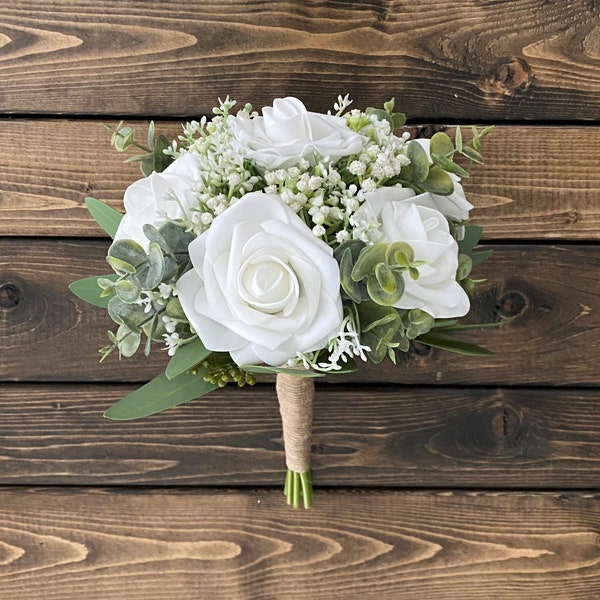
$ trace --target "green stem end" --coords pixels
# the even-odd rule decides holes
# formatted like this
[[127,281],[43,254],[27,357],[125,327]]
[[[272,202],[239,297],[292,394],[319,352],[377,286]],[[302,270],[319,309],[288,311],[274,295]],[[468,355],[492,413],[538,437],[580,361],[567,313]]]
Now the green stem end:
[[311,472],[307,471],[303,473],[300,473],[287,469],[284,488],[284,493],[286,497],[287,504],[299,509],[301,505],[306,509],[310,509],[311,505],[313,493]]

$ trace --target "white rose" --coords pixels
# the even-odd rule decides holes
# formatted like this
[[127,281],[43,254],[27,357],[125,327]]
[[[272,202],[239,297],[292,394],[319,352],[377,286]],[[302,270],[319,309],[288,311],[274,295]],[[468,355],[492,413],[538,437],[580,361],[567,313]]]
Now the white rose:
[[342,157],[360,152],[367,142],[367,138],[354,132],[348,127],[344,118],[330,115],[309,112],[301,101],[293,97],[275,99],[272,107],[264,107],[262,111],[263,115],[252,118],[239,115],[230,119],[234,135],[247,158],[253,159],[258,166],[265,169],[288,168],[296,164],[303,158],[314,165],[319,158],[327,157],[334,162]]
[[197,156],[191,153],[187,153],[174,161],[161,173],[154,172],[149,176],[135,182],[128,187],[124,195],[124,204],[126,212],[119,226],[114,239],[130,239],[135,241],[147,251],[149,246],[149,241],[143,233],[143,225],[148,224],[160,225],[167,219],[178,219],[184,217],[195,201],[194,184],[200,177],[200,173]]
[[408,197],[404,188],[391,187],[379,189],[371,193],[365,194],[365,202],[357,213],[360,218],[375,220],[380,223],[380,236],[378,241],[389,243],[399,241],[407,242],[413,249],[416,261],[424,261],[424,265],[418,267],[419,277],[415,282],[406,272],[404,276],[405,290],[396,307],[405,309],[420,308],[436,318],[448,318],[464,316],[469,310],[470,306],[469,298],[455,278],[458,265],[458,245],[450,233],[447,220],[441,212],[428,206],[414,203],[420,196],[412,198]]
[[[467,201],[463,188],[460,182],[460,177],[452,173],[447,174],[453,179],[454,185],[454,189],[453,193],[447,196],[436,194],[429,194],[433,207],[440,211],[447,217],[458,222],[466,221],[469,217],[469,211],[474,208],[472,204]],[[431,164],[430,151],[430,139],[426,138],[419,138],[414,141],[419,143],[426,152]]]
[[276,196],[254,191],[244,196],[214,220],[210,228],[190,244],[189,249],[193,268],[181,277],[177,285],[178,295],[185,314],[207,348],[211,350],[228,352],[238,365],[264,363],[275,366],[284,364],[298,353],[310,352],[323,348],[339,329],[342,320],[339,269],[330,247],[315,236],[299,217]]

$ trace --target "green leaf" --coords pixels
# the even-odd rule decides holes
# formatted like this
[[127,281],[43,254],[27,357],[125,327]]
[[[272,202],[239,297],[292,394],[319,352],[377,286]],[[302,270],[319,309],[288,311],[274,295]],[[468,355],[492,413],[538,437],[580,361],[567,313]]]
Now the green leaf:
[[455,132],[455,146],[457,151],[461,153],[463,146],[462,137],[462,133],[460,128],[461,127],[457,125]]
[[280,373],[305,378],[313,378],[326,376],[324,375],[326,374],[301,368],[274,367],[265,365],[243,365],[239,367],[244,371],[257,374],[278,374]]
[[454,153],[455,148],[453,143],[450,137],[446,133],[442,132],[436,132],[432,137],[430,143],[430,152],[431,154],[435,153],[445,157],[451,159]]
[[124,215],[96,198],[88,197],[84,199],[86,207],[91,215],[105,232],[113,239],[120,223],[120,222]]
[[485,251],[477,252],[471,254],[472,266],[474,267],[480,264],[489,258],[493,254],[493,250],[487,250]]
[[148,383],[111,406],[104,414],[106,418],[114,420],[132,420],[142,418],[181,404],[202,396],[216,389],[216,385],[204,381],[203,376],[206,370],[195,375],[184,373],[171,380],[163,373]]
[[445,170],[436,165],[430,166],[428,178],[420,184],[422,188],[429,192],[441,195],[449,195],[453,193],[454,189],[454,183],[452,179]]
[[429,163],[429,159],[426,152],[420,144],[414,140],[409,143],[407,149],[407,156],[411,161],[413,181],[417,183],[420,183],[426,180],[428,176],[430,167]]
[[73,282],[68,286],[71,292],[81,299],[95,306],[106,308],[108,307],[108,303],[112,295],[101,297],[102,289],[98,286],[97,281],[100,278],[116,281],[119,277],[113,273],[108,275],[97,276],[81,279]]
[[449,159],[444,156],[434,153],[432,153],[432,159],[434,164],[440,167],[444,170],[451,173],[455,174],[462,178],[469,178],[469,173],[463,168]]
[[480,152],[475,149],[468,146],[464,146],[461,153],[470,160],[478,164],[483,164],[483,158]]
[[464,235],[463,239],[458,242],[459,252],[464,254],[468,254],[476,247],[480,240],[482,235],[483,231],[482,227],[474,225],[467,225],[464,229]]
[[375,269],[378,263],[385,263],[387,245],[383,243],[365,247],[360,253],[355,263],[351,273],[351,277],[353,281],[357,282],[375,273]]
[[458,257],[458,266],[456,276],[457,281],[461,281],[467,278],[471,272],[473,264],[470,256],[465,254],[460,253]]
[[133,356],[137,351],[141,342],[141,333],[138,331],[132,331],[125,325],[120,325],[117,331],[116,339],[118,340],[117,344],[120,355],[127,358]]
[[200,338],[196,338],[195,340],[179,347],[176,352],[170,360],[165,370],[165,374],[168,379],[172,380],[183,373],[187,372],[209,356],[212,352],[206,349]]
[[141,291],[141,287],[139,282],[136,277],[132,276],[127,279],[124,279],[117,282],[114,289],[117,295],[123,302],[131,304],[138,299]]
[[495,354],[487,349],[475,344],[456,339],[450,336],[446,335],[438,331],[432,331],[416,338],[416,341],[432,347],[464,355],[483,356],[492,356]]
[[122,239],[113,242],[108,250],[108,258],[115,258],[128,264],[134,267],[138,267],[146,261],[147,257],[145,251],[135,240]]
[[165,260],[161,248],[157,242],[151,242],[149,246],[148,259],[149,267],[146,274],[145,283],[146,289],[152,289],[156,287],[161,283],[165,270]]

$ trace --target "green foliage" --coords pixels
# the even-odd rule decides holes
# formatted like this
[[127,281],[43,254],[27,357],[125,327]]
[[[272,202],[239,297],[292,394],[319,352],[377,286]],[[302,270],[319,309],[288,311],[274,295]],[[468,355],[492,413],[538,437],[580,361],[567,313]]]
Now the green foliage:
[[85,197],[85,203],[86,207],[92,216],[104,231],[113,239],[123,216],[123,214],[97,199],[92,197]]
[[139,143],[135,138],[135,130],[128,126],[123,126],[123,120],[114,128],[104,123],[105,128],[112,133],[111,140],[111,144],[118,152],[125,152],[133,147],[141,150],[145,153],[130,157],[124,162],[139,162],[141,170],[144,176],[148,176],[153,172],[161,172],[165,170],[173,160],[173,157],[164,152],[170,148],[169,140],[162,134],[156,136],[154,122],[150,122],[148,129],[147,140],[147,145]]
[[168,379],[164,372],[151,381],[111,406],[104,414],[106,418],[114,420],[133,420],[149,416],[199,397],[214,390],[217,386],[206,381],[203,377],[206,373],[201,370],[195,374],[183,373],[173,379]]
[[168,379],[173,379],[181,374],[191,370],[205,360],[210,355],[211,351],[207,350],[200,339],[197,337],[191,341],[179,347],[174,355],[169,362],[164,373]]
[[395,242],[391,244],[377,244],[368,246],[362,241],[352,240],[340,245],[333,254],[340,264],[340,275],[342,290],[348,298],[357,303],[369,300],[384,306],[392,306],[400,300],[405,288],[403,273],[408,272],[413,279],[419,277],[417,268],[421,263],[414,261],[414,254],[412,248],[404,242]]
[[[182,345],[191,334],[178,299],[170,298],[168,302],[163,300],[160,294],[152,292],[162,284],[169,284],[173,282],[189,268],[188,245],[193,238],[192,234],[174,222],[169,222],[158,228],[148,224],[143,229],[150,242],[148,252],[134,240],[117,240],[109,247],[107,261],[118,275],[110,278],[102,278],[98,283],[105,288],[100,295],[111,294],[105,304],[112,320],[119,325],[117,332],[109,336],[112,344],[100,350],[104,361],[113,350],[118,349],[120,356],[130,356],[140,348],[143,334],[148,338],[144,348],[144,354],[150,354],[151,340],[160,340],[165,332],[162,315],[181,321],[177,334],[181,336]],[[153,299],[144,298],[143,293],[153,295]]]
[[425,345],[451,352],[467,355],[480,356],[492,356],[495,354],[487,349],[477,345],[454,338],[450,333],[445,333],[450,330],[446,329],[443,331],[431,331],[418,337],[417,341]]
[[103,308],[107,308],[111,292],[104,294],[104,290],[100,283],[101,281],[106,282],[105,285],[109,285],[113,283],[117,280],[117,275],[113,274],[102,276],[95,276],[82,279],[73,282],[68,286],[72,293],[81,299],[95,306]]

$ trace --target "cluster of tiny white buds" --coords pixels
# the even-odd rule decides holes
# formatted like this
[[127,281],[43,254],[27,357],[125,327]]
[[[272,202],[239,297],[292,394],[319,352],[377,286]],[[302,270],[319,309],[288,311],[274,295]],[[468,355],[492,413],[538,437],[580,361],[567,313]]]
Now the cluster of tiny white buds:
[[343,363],[347,363],[350,358],[357,357],[366,363],[367,359],[366,353],[370,351],[370,347],[361,343],[359,334],[356,330],[355,324],[353,318],[348,315],[343,319],[338,332],[328,343],[328,350],[330,354],[327,362],[318,362],[318,352],[311,354],[306,354],[298,353],[297,357],[289,362],[292,364],[300,362],[307,369],[311,368],[315,370],[327,372],[332,371],[340,371],[343,367]]

